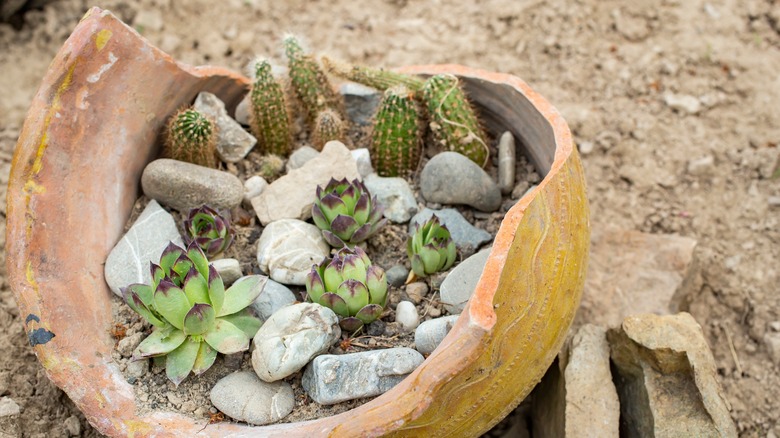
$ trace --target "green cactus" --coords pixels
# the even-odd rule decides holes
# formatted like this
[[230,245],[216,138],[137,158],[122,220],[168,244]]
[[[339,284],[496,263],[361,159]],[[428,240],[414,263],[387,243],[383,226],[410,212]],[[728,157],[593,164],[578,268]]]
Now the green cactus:
[[289,73],[292,87],[296,95],[301,102],[306,113],[309,124],[313,126],[319,113],[327,108],[334,109],[341,117],[343,113],[343,102],[341,97],[332,87],[327,77],[313,57],[304,53],[299,43],[295,37],[290,35],[283,39],[285,53],[288,59]]
[[325,143],[334,140],[345,141],[346,126],[337,112],[327,108],[319,113],[317,117],[312,135],[312,143],[314,148],[321,151]]
[[261,152],[287,156],[291,151],[293,142],[290,127],[290,112],[285,99],[283,87],[274,77],[272,73],[272,66],[268,60],[259,60],[256,65],[255,80],[251,92],[250,126],[257,139]]
[[404,86],[397,86],[389,89],[385,92],[376,115],[371,141],[370,152],[373,166],[381,176],[403,176],[417,168],[422,153],[422,131],[420,123],[420,109],[411,92]]
[[333,75],[383,91],[398,85],[403,85],[410,90],[415,92],[420,91],[423,87],[424,81],[417,77],[387,70],[358,65],[355,65],[330,59],[326,57],[322,57],[322,62],[326,70]]
[[260,157],[257,163],[258,167],[257,174],[270,182],[278,178],[284,170],[285,161],[277,155],[273,154],[268,154]]
[[485,167],[489,158],[489,151],[485,134],[474,111],[469,102],[456,77],[450,74],[439,74],[428,79],[423,88],[423,98],[427,106],[430,118],[430,126],[437,142],[448,150],[460,153],[469,158],[480,166]]
[[212,168],[217,166],[216,149],[216,143],[217,135],[215,123],[199,112],[190,108],[179,110],[168,122],[164,155],[174,159]]

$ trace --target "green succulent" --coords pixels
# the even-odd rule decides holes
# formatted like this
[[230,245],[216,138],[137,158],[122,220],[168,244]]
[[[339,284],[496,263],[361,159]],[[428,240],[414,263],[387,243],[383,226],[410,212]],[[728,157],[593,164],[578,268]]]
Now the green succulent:
[[332,259],[327,258],[317,265],[313,266],[306,279],[306,288],[308,296],[311,301],[332,309],[340,317],[340,327],[346,331],[353,332],[380,317],[386,304],[388,285],[385,272],[381,267],[372,264],[366,253],[361,248],[357,247],[353,249],[343,248],[338,251]]
[[456,259],[456,247],[446,226],[440,224],[438,216],[434,216],[423,224],[417,224],[414,233],[407,239],[407,254],[411,262],[412,270],[417,277],[425,277],[447,269],[452,266]]
[[350,183],[346,178],[339,181],[332,178],[325,188],[317,187],[315,203],[312,208],[312,215],[314,222],[320,229],[324,238],[331,246],[340,247],[356,244],[366,240],[378,231],[387,221],[383,216],[384,209],[370,193],[363,183],[356,179]]
[[177,386],[192,372],[197,376],[209,369],[215,361],[217,353],[232,354],[247,350],[261,323],[249,306],[261,292],[267,278],[263,276],[248,276],[240,279],[225,291],[222,280],[214,267],[210,265],[203,251],[193,242],[184,249],[172,243],[162,252],[159,265],[151,263],[151,284],[131,284],[121,291],[127,304],[154,327],[154,331],[140,343],[132,355],[134,360],[165,356],[166,376]]
[[184,228],[186,232],[186,238],[188,242],[195,242],[205,253],[208,257],[212,257],[221,253],[229,247],[233,240],[233,234],[229,219],[224,215],[204,204],[202,207],[191,209],[188,214],[187,218],[184,222]]

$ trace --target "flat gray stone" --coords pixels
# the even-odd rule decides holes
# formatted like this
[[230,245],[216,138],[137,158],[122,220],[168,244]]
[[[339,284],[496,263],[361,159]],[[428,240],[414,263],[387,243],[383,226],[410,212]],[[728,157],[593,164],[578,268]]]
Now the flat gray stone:
[[261,380],[251,372],[245,371],[239,371],[228,375],[217,382],[210,392],[210,400],[215,407],[233,419],[255,425],[263,425],[272,423],[280,420],[292,412],[295,405],[294,393],[291,386],[286,381],[270,383]]
[[219,274],[225,286],[231,285],[236,281],[243,276],[239,261],[237,259],[229,258],[219,259],[211,261],[211,263]]
[[303,146],[293,151],[288,160],[286,164],[286,171],[289,172],[294,169],[297,169],[303,166],[304,164],[318,156],[320,152],[313,148],[309,146]]
[[379,395],[391,389],[419,366],[424,360],[423,355],[412,349],[403,347],[339,355],[323,355],[316,358],[307,366],[302,379],[302,386],[309,396],[319,404],[330,405],[349,400]]
[[471,225],[456,209],[450,209],[434,210],[426,208],[411,218],[409,229],[409,234],[413,233],[417,224],[421,224],[428,220],[435,214],[439,219],[441,223],[447,227],[456,246],[461,252],[462,255],[467,257],[475,252],[481,246],[489,242],[493,239],[492,235],[486,231]]
[[285,286],[273,280],[268,280],[265,285],[262,292],[251,305],[256,312],[259,318],[263,321],[267,320],[273,314],[280,309],[293,304],[297,301],[295,296],[291,290]]
[[169,159],[158,159],[148,164],[144,170],[141,181],[144,194],[160,203],[186,213],[188,209],[200,207],[205,204],[218,209],[231,209],[240,205],[244,192],[244,186],[237,177],[229,173],[185,162]]
[[404,283],[409,274],[409,270],[403,265],[395,265],[386,271],[386,276],[388,283],[394,287],[401,287]]
[[397,304],[396,311],[396,322],[400,323],[405,332],[410,332],[416,329],[419,325],[419,316],[414,303],[407,301],[402,301]]
[[269,186],[267,182],[262,176],[256,175],[247,179],[244,183],[244,190],[243,205],[247,208],[251,209],[251,200],[256,197],[260,195],[265,188]]
[[257,375],[267,383],[282,379],[300,370],[313,358],[327,351],[333,343],[339,339],[341,332],[337,315],[331,310],[321,305],[310,303],[299,303],[279,309],[268,318],[258,331],[254,338],[255,349],[252,354],[252,365]]
[[344,98],[346,112],[348,117],[354,125],[363,126],[367,126],[373,124],[373,117],[378,107],[382,97],[381,93],[374,89],[360,84],[349,82],[345,82],[340,86],[340,91]]
[[159,205],[156,201],[152,200],[147,206],[128,231],[110,252],[106,260],[104,271],[106,281],[112,291],[121,298],[121,293],[120,289],[134,283],[150,284],[151,280],[150,269],[150,262],[158,263],[162,253],[170,241],[183,247],[183,242],[172,216]]
[[352,180],[359,177],[357,165],[350,152],[343,143],[332,141],[326,144],[320,154],[306,163],[300,168],[292,170],[269,185],[260,195],[252,200],[253,207],[263,226],[280,219],[298,219],[305,220],[311,217],[311,209],[316,197],[316,190],[317,186],[325,187],[331,178],[339,179],[346,178]]
[[440,297],[446,311],[452,314],[457,314],[461,313],[474,291],[483,271],[491,250],[486,249],[471,256],[463,261],[448,273],[441,285],[440,290]]
[[351,150],[352,157],[355,159],[360,176],[364,178],[373,173],[374,171],[371,162],[370,153],[368,149],[364,148],[357,149]]
[[511,132],[508,131],[503,133],[499,141],[498,148],[498,185],[501,193],[505,195],[511,193],[514,186],[516,166],[516,154],[515,139]]
[[431,354],[443,340],[454,325],[459,315],[452,315],[443,317],[437,318],[422,322],[415,331],[415,346],[416,350],[423,354]]
[[235,120],[244,126],[248,126],[249,124],[250,99],[251,99],[250,93],[247,93],[241,101],[236,107],[235,112]]
[[243,160],[257,143],[256,138],[247,132],[241,125],[241,124],[229,116],[222,101],[213,94],[206,92],[201,92],[198,95],[193,106],[194,109],[215,120],[217,127],[217,153],[221,160],[225,162],[237,162]]
[[417,203],[413,191],[405,179],[398,177],[381,177],[376,174],[370,174],[363,181],[370,193],[377,197],[377,201],[381,204],[385,206],[384,216],[389,220],[396,223],[406,223],[418,210]]
[[497,210],[501,203],[501,192],[496,184],[480,166],[461,154],[447,151],[437,154],[426,164],[421,173],[420,180],[420,187],[423,198],[427,201],[443,204],[462,204],[471,206],[481,211],[490,212]]
[[264,228],[257,245],[257,257],[260,269],[264,272],[269,274],[272,279],[280,283],[290,285],[304,285],[306,275],[310,272],[312,265],[319,263],[330,254],[330,247],[322,236],[321,231],[316,226],[297,219],[282,219],[269,224]]

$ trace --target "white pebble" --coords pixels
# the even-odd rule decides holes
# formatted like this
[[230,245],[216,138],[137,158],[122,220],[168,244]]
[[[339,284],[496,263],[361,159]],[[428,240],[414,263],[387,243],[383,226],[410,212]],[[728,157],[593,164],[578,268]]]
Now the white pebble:
[[396,322],[401,324],[405,331],[409,332],[417,328],[419,324],[419,317],[415,305],[409,301],[400,301],[396,308]]

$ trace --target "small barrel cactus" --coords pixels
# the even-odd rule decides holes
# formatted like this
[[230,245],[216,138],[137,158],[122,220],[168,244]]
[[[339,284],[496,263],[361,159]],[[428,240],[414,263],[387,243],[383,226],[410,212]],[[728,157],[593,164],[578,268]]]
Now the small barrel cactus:
[[262,291],[266,277],[260,276],[248,276],[240,279],[225,291],[222,280],[214,267],[210,265],[203,251],[194,242],[184,249],[172,243],[161,254],[159,265],[151,263],[151,284],[131,284],[121,291],[127,304],[154,327],[154,331],[138,345],[133,354],[134,360],[165,356],[166,376],[177,386],[192,372],[197,376],[211,367],[218,353],[231,354],[247,350],[261,323],[249,306]]
[[411,92],[404,86],[397,86],[389,89],[385,92],[376,115],[371,139],[370,152],[373,166],[381,176],[404,176],[413,171],[418,167],[422,151],[422,128],[420,124],[420,109]]
[[487,165],[489,157],[489,150],[485,134],[473,109],[460,85],[458,78],[450,74],[441,74],[430,77],[423,88],[423,98],[426,104],[430,119],[430,126],[436,140],[447,150],[457,152],[467,157],[482,167]]
[[216,150],[217,130],[215,123],[199,112],[193,109],[183,109],[171,118],[168,123],[164,154],[174,159],[212,168],[217,166]]
[[286,156],[291,152],[293,142],[290,127],[290,112],[285,99],[283,87],[272,74],[272,66],[268,60],[263,59],[256,62],[255,81],[252,86],[250,97],[251,101],[250,110],[250,126],[258,141],[259,150],[264,153],[268,153]]
[[233,233],[230,226],[230,222],[226,215],[222,215],[217,211],[205,205],[204,206],[190,210],[187,218],[184,222],[184,228],[186,233],[185,237],[188,243],[195,242],[205,253],[209,257],[213,257],[221,253],[229,247],[233,240]]
[[309,299],[333,310],[340,317],[340,325],[346,332],[353,332],[380,317],[386,304],[388,285],[385,272],[381,267],[372,264],[366,253],[361,248],[357,247],[353,249],[345,248],[338,251],[332,259],[325,259],[319,264],[313,266],[306,279],[306,288]]
[[330,108],[343,115],[343,101],[340,95],[334,90],[327,77],[313,57],[304,53],[298,41],[294,36],[288,35],[283,41],[285,53],[288,59],[289,75],[291,82],[292,88],[305,109],[310,126],[313,126],[319,113],[326,108]]
[[321,151],[325,144],[330,141],[334,140],[345,141],[346,126],[337,112],[327,108],[319,113],[316,120],[312,136],[312,143],[314,148]]
[[438,217],[434,216],[423,224],[417,224],[414,233],[407,239],[407,254],[411,262],[412,270],[417,277],[425,277],[447,269],[452,266],[456,258],[456,247],[446,226],[440,224]]
[[383,216],[384,209],[370,193],[363,183],[356,179],[350,183],[346,178],[339,181],[332,178],[324,189],[317,186],[316,199],[312,209],[312,216],[315,223],[322,232],[323,237],[330,245],[338,248],[349,245],[353,246],[358,243],[363,242],[377,232],[387,221]]
[[337,61],[326,57],[322,57],[322,62],[326,70],[330,73],[339,77],[383,91],[395,86],[402,85],[414,92],[421,90],[424,84],[423,80],[414,76],[383,69],[357,65],[352,65],[348,63]]

